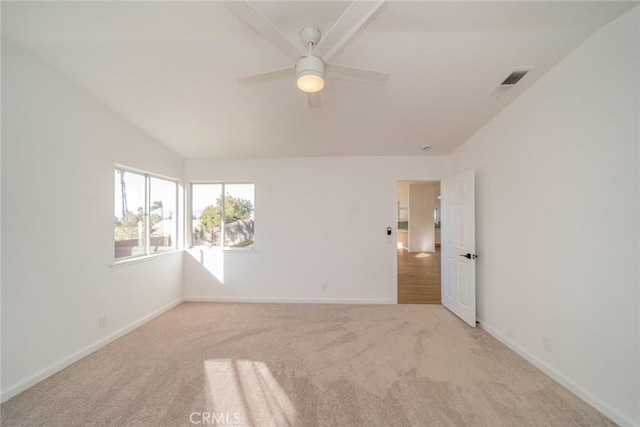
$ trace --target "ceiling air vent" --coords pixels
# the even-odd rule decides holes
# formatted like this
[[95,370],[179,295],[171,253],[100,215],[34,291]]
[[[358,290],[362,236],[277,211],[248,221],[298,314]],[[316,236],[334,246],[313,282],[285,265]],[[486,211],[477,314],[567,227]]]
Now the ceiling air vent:
[[530,70],[520,70],[516,71],[513,71],[501,84],[501,86],[512,86],[519,82],[529,71]]
[[523,79],[527,74],[536,68],[533,66],[525,66],[523,67],[519,67],[512,69],[508,75],[504,78],[503,78],[502,82],[492,89],[488,96],[490,98],[498,99],[508,94],[515,85]]

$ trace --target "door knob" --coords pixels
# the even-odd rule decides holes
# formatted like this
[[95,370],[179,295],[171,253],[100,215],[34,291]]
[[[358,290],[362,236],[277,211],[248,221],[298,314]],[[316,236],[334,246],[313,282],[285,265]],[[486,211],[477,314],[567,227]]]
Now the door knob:
[[478,258],[478,256],[474,254],[466,253],[468,254],[461,254],[459,255],[468,259],[474,259]]

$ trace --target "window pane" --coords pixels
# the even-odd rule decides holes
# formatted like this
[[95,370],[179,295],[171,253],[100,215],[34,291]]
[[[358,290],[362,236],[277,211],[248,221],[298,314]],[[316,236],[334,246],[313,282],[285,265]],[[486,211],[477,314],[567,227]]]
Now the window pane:
[[225,218],[225,247],[253,247],[254,243],[254,184],[228,184],[224,186],[225,195],[225,204],[224,208]]
[[177,223],[176,212],[177,201],[176,186],[175,182],[153,177],[150,177],[149,219],[150,235],[150,253],[159,252],[176,248],[176,227]]
[[207,244],[217,246],[221,246],[221,231],[220,227],[222,218],[222,184],[192,184],[192,225],[193,229],[192,246]]
[[115,242],[115,259],[127,257],[144,255],[145,251],[145,227],[144,223],[145,187],[145,176],[136,173],[115,169],[115,228],[114,232]]

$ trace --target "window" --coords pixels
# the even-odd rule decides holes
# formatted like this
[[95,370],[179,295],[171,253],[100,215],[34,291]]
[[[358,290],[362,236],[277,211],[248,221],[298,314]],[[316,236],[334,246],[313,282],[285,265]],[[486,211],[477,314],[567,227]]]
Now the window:
[[216,183],[218,184],[192,184],[191,192],[192,210],[192,246],[205,245],[232,248],[252,248],[254,244],[254,184]]
[[150,223],[149,227],[150,239],[150,249],[152,253],[175,249],[176,247],[176,235],[177,223],[176,219],[177,193],[177,187],[176,182],[166,180],[154,177],[149,177],[149,215]]
[[114,199],[115,215],[114,233],[115,253],[115,259],[132,258],[168,251],[176,249],[177,223],[177,196],[178,186],[176,181],[168,180],[142,173],[116,168],[115,173],[115,195]]

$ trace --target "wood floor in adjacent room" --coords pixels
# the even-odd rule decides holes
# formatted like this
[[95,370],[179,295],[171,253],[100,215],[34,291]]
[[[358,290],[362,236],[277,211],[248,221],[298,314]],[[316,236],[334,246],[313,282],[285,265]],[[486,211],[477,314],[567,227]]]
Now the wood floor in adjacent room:
[[397,253],[398,265],[398,303],[403,304],[441,304],[441,280],[440,247],[437,245],[435,253],[425,253],[415,252],[411,253],[404,249],[398,249]]
[[267,427],[300,426],[420,426],[534,426],[613,426],[612,422],[478,327],[472,329],[440,305],[360,305],[184,303],[86,357],[1,405],[1,426],[92,426],[137,427],[212,425]]

